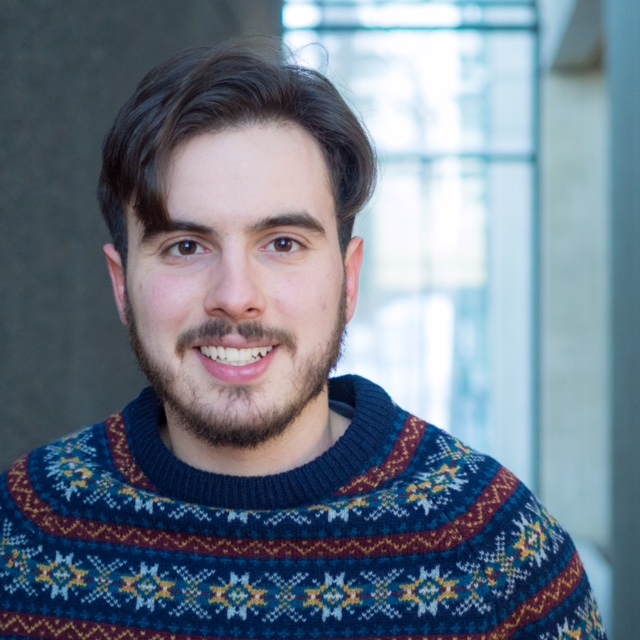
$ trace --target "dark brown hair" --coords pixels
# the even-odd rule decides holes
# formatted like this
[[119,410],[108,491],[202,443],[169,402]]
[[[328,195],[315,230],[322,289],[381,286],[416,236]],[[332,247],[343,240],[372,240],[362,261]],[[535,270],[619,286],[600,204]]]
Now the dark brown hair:
[[376,180],[376,159],[374,149],[362,124],[331,82],[317,71],[283,61],[282,55],[260,51],[253,46],[233,44],[219,47],[205,47],[186,50],[158,66],[145,76],[131,97],[120,110],[103,143],[103,162],[98,191],[99,203],[116,248],[125,264],[127,248],[126,209],[129,205],[147,231],[160,230],[168,225],[164,176],[171,155],[177,147],[198,134],[234,127],[275,121],[296,123],[312,135],[321,148],[327,163],[335,201],[340,245],[344,252],[352,234],[354,218],[371,196]]

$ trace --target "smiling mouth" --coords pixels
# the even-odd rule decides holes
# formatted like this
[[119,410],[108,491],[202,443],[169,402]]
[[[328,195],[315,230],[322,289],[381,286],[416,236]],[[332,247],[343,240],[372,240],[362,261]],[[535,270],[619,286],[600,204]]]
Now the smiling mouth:
[[268,346],[253,348],[227,348],[219,346],[202,346],[199,351],[205,356],[218,363],[234,366],[242,366],[255,363],[268,354],[273,348],[273,346]]

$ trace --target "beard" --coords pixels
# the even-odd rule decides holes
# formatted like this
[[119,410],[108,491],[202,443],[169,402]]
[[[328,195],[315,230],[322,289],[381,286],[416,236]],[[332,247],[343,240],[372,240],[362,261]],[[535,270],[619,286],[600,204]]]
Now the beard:
[[[216,394],[213,384],[209,398],[206,390],[198,390],[194,384],[188,386],[186,377],[172,371],[164,364],[156,360],[145,346],[138,330],[134,312],[126,295],[125,310],[130,343],[139,366],[162,401],[166,412],[177,425],[205,444],[216,447],[227,447],[253,449],[282,435],[310,403],[326,389],[329,375],[340,359],[346,333],[346,282],[343,282],[339,305],[332,332],[324,348],[306,358],[293,373],[291,384],[284,397],[276,398],[272,406],[261,406],[259,389],[250,385],[218,386]],[[217,339],[235,333],[247,339],[278,343],[278,349],[285,349],[293,360],[297,350],[295,336],[288,331],[266,327],[259,321],[252,320],[235,324],[223,318],[212,318],[201,325],[187,330],[179,335],[176,345],[176,354],[182,359],[195,342]],[[186,387],[186,397],[180,397],[178,381],[179,376]]]

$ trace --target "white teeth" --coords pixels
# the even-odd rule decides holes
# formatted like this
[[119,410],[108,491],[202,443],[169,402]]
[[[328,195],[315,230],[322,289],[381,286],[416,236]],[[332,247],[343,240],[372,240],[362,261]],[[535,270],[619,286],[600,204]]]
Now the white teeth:
[[272,350],[272,346],[253,348],[230,348],[211,346],[203,346],[199,348],[203,354],[211,359],[224,364],[235,366],[241,366],[256,362]]

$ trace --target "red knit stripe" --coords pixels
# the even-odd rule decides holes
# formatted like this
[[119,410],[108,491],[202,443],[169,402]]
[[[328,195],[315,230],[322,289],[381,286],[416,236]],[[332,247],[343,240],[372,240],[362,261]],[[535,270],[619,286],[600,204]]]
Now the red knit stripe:
[[195,535],[79,519],[58,514],[35,493],[28,476],[28,458],[23,458],[10,469],[7,477],[9,489],[16,504],[27,518],[33,521],[47,534],[65,538],[171,551],[212,554],[224,557],[269,558],[352,558],[423,554],[453,549],[479,533],[510,498],[518,487],[519,481],[508,471],[502,468],[480,497],[467,512],[446,525],[436,530],[402,534],[368,536],[344,539],[314,539],[270,540],[232,539],[207,535]]

